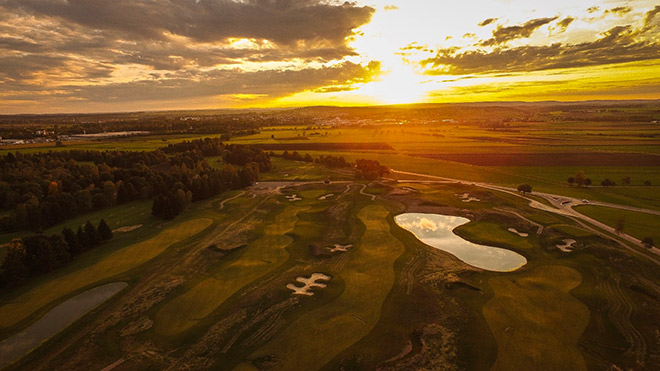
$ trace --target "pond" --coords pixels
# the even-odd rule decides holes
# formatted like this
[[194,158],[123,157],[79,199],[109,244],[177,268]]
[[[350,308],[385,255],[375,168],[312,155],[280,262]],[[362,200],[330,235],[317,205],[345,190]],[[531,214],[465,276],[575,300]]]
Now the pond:
[[58,333],[80,318],[86,313],[110,298],[129,285],[124,282],[116,282],[96,287],[86,291],[71,298],[58,305],[48,312],[41,318],[21,332],[8,338],[0,343],[0,369],[8,364],[21,358],[42,343]]
[[452,232],[458,226],[468,223],[469,219],[453,216],[434,214],[412,213],[405,213],[395,217],[395,222],[401,227],[413,233],[419,240],[428,245],[445,251],[455,256],[462,261],[472,266],[490,271],[507,272],[515,270],[525,265],[527,261],[525,257],[513,251],[501,248],[476,244],[468,241]]

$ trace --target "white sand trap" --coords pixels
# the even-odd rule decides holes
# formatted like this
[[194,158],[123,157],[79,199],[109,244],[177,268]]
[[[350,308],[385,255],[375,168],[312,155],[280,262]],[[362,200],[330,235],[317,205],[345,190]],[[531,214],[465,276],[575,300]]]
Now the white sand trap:
[[572,245],[577,242],[576,240],[572,239],[565,239],[563,240],[564,244],[562,245],[559,244],[555,246],[561,250],[561,251],[566,252],[571,252],[573,251],[573,247]]
[[507,229],[509,230],[508,231],[516,234],[522,237],[528,237],[528,233],[520,232],[516,230],[518,229],[511,227]]
[[301,277],[296,278],[296,281],[305,285],[300,287],[293,283],[286,285],[287,288],[293,291],[292,295],[299,295],[312,296],[315,294],[309,290],[312,288],[317,287],[323,288],[327,286],[325,283],[317,283],[318,280],[327,281],[332,277],[326,275],[322,273],[313,273],[309,278]]
[[480,201],[480,199],[473,197],[471,197],[469,193],[464,193],[460,195],[457,194],[458,197],[462,199],[462,202],[466,202],[467,203],[476,201],[476,202]]
[[297,196],[299,195],[295,194],[292,194],[294,195],[285,196],[290,202],[299,201],[303,199]]
[[142,224],[138,224],[138,225],[129,226],[125,226],[112,230],[113,234],[115,232],[123,233],[132,231],[138,229],[142,227]]
[[332,197],[335,195],[331,193],[331,194],[324,195],[318,198],[318,200],[325,200],[330,197]]
[[334,247],[330,248],[330,252],[333,253],[338,251],[343,252],[347,252],[348,250],[349,249],[353,247],[353,245],[351,244],[344,245],[338,244],[334,244]]

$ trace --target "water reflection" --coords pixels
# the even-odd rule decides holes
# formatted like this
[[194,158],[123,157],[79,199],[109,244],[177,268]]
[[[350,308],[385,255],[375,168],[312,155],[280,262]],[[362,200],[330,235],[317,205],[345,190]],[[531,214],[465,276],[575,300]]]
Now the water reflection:
[[460,217],[435,214],[411,213],[405,213],[395,217],[396,223],[403,228],[410,231],[423,243],[450,253],[469,265],[491,271],[505,272],[515,270],[528,263],[525,257],[510,250],[495,247],[476,244],[465,240],[452,232],[458,226],[468,223],[469,219]]

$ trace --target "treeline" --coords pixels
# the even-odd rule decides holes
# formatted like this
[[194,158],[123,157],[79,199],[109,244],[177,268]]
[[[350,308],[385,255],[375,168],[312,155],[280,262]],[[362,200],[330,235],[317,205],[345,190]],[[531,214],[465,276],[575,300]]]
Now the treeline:
[[348,162],[341,156],[322,155],[315,159],[309,154],[302,155],[296,151],[289,153],[288,151],[284,151],[281,157],[288,160],[299,161],[305,162],[312,163],[312,162],[320,164],[330,168],[336,168],[351,167],[352,165]]
[[390,173],[390,169],[386,166],[382,165],[376,160],[359,159],[355,161],[357,170],[356,177],[359,179],[375,180],[387,175]]
[[[108,132],[131,131],[147,131],[151,134],[221,134],[223,140],[229,140],[231,137],[258,134],[259,128],[263,123],[263,118],[250,118],[249,116],[225,115],[226,116],[196,117],[169,117],[145,118],[71,117],[59,116],[55,118],[46,116],[23,118],[19,116],[0,118],[0,137],[7,139],[31,139],[44,136],[53,139],[63,135],[90,134]],[[41,130],[45,130],[48,134],[44,135]]]
[[88,220],[85,225],[78,227],[76,232],[69,228],[64,228],[61,233],[48,236],[39,234],[12,240],[9,245],[5,256],[0,265],[0,287],[18,286],[30,278],[53,271],[67,264],[83,252],[93,248],[112,238],[113,234],[105,221],[102,218],[97,228]]
[[[216,169],[210,166],[204,158],[204,152],[209,153],[207,149],[184,149],[185,143],[171,150],[171,156],[160,150],[147,152],[110,151],[67,151],[32,154],[12,153],[0,157],[0,231],[14,231],[24,229],[41,230],[77,215],[130,201],[155,198],[159,199],[154,215],[169,218],[188,203],[208,198],[229,189],[237,189],[245,187],[258,179],[259,173],[270,169],[270,158],[263,151],[243,146],[230,146],[214,145],[215,151],[221,148],[226,164],[223,169]],[[180,189],[185,195],[186,203],[182,203]],[[173,202],[160,202],[166,199]]]

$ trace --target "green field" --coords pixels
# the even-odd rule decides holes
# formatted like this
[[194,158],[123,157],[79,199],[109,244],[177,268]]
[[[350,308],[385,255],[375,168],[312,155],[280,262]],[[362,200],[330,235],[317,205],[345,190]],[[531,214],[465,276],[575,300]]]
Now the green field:
[[575,209],[588,216],[604,223],[614,228],[621,217],[623,220],[623,232],[641,240],[647,237],[651,237],[655,241],[660,241],[660,230],[659,217],[637,212],[627,210],[615,209],[597,206],[580,206]]

